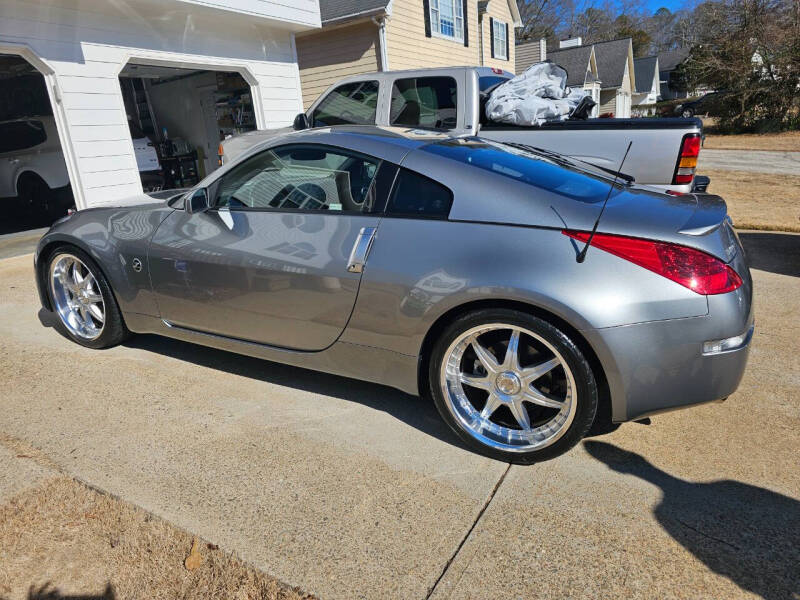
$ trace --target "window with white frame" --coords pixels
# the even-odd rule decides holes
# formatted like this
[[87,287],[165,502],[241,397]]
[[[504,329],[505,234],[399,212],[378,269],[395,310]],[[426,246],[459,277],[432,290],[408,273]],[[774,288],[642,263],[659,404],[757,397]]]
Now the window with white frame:
[[508,26],[506,23],[496,20],[492,20],[493,49],[493,58],[508,60]]
[[450,38],[457,41],[463,41],[464,37],[464,30],[463,7],[462,0],[430,0],[430,14],[431,30],[434,35],[442,37]]

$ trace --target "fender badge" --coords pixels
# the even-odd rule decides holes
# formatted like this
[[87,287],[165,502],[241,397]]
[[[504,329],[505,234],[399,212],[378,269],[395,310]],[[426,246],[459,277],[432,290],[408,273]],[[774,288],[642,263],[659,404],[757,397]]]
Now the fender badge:
[[142,271],[142,264],[139,258],[134,258],[132,262],[132,267],[134,271],[138,273]]

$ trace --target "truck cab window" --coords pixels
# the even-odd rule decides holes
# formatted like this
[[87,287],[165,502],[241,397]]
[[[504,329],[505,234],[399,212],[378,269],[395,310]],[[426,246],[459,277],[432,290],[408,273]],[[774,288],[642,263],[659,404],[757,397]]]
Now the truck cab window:
[[314,111],[310,119],[313,127],[319,127],[348,124],[375,125],[379,90],[379,85],[377,81],[361,81],[344,84],[331,91],[319,104]]
[[457,87],[455,79],[451,77],[421,77],[399,79],[395,80],[392,90],[390,117],[390,124],[395,125],[415,127],[424,127],[440,129],[454,129],[457,124]]

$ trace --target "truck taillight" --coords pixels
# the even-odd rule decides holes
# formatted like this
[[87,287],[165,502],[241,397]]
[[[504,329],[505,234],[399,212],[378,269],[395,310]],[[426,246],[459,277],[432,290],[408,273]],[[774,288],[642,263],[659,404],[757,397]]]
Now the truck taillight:
[[[742,279],[732,268],[716,257],[701,251],[677,244],[617,235],[596,233],[592,239],[591,245],[647,269],[684,286],[699,294],[706,295],[722,294],[736,290],[742,285]],[[589,232],[562,230],[563,234],[585,243],[591,237]]]
[[685,135],[682,141],[681,148],[673,179],[673,184],[691,184],[694,177],[700,151],[701,142],[701,138],[699,134],[694,133]]

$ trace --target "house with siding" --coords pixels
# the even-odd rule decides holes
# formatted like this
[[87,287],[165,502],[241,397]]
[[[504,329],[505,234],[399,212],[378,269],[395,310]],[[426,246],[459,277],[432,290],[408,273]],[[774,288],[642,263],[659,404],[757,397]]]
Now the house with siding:
[[595,53],[598,71],[598,76],[601,82],[599,115],[610,115],[617,118],[627,118],[631,116],[631,105],[633,92],[636,88],[635,71],[631,37],[593,44]]
[[634,65],[636,88],[632,98],[632,105],[634,108],[643,106],[654,105],[659,99],[661,95],[658,55],[634,59]]
[[688,96],[688,92],[685,81],[680,74],[680,69],[684,63],[688,60],[690,53],[690,48],[680,48],[662,53],[658,54],[659,68],[659,75],[661,95],[664,100],[679,98],[684,98]]
[[[157,90],[140,82],[158,82],[160,92],[188,77],[197,82],[188,93],[175,91],[163,110],[172,113],[197,114],[195,129],[208,125],[207,148],[197,148],[184,138],[183,145],[191,152],[216,153],[220,132],[217,125],[235,127],[245,124],[258,129],[285,127],[302,108],[301,87],[295,49],[295,34],[320,27],[319,0],[199,0],[119,1],[95,0],[41,0],[34,2],[0,0],[0,55],[5,63],[29,69],[42,83],[43,97],[50,105],[41,119],[54,122],[62,148],[65,170],[78,209],[110,203],[142,194],[141,167],[130,124],[133,111],[142,110],[137,118],[153,130],[150,147],[160,145],[160,135],[176,137],[172,125],[154,124],[152,96]],[[197,103],[200,92],[206,94],[204,106]],[[25,140],[11,141],[23,150]],[[2,74],[5,86],[13,73]],[[232,102],[241,108],[233,111],[227,108]],[[130,102],[124,98],[128,87]]]
[[306,108],[330,86],[343,77],[374,71],[415,69],[461,65],[494,67],[513,72],[515,63],[514,28],[522,24],[515,0],[320,0],[322,30],[298,33],[296,37],[297,54],[303,93],[303,103]]
[[521,74],[532,65],[547,59],[547,47],[546,40],[542,38],[540,40],[516,45],[515,52],[515,74]]

